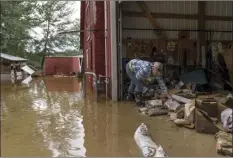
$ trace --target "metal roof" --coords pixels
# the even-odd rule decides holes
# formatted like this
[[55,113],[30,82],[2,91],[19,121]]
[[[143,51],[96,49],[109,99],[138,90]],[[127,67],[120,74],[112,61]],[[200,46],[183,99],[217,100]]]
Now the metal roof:
[[73,58],[74,57],[83,58],[83,55],[76,55],[74,56],[45,56],[48,58]]
[[3,53],[1,53],[1,58],[2,58],[13,61],[26,61],[28,60],[20,57],[10,55]]

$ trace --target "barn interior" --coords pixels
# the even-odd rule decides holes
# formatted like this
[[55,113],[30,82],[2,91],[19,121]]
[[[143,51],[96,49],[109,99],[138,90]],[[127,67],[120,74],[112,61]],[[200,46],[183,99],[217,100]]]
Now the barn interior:
[[162,55],[164,59],[164,80],[166,81],[168,88],[174,87],[174,82],[178,83],[182,78],[185,83],[193,83],[200,87],[201,91],[211,91],[216,89],[227,90],[232,90],[233,68],[232,61],[233,29],[233,24],[232,20],[233,16],[233,5],[231,1],[139,1],[121,1],[117,6],[117,33],[119,70],[119,85],[120,99],[124,100],[127,89],[130,81],[125,71],[125,66],[128,61],[135,58],[151,61],[158,60],[153,57],[153,52]]

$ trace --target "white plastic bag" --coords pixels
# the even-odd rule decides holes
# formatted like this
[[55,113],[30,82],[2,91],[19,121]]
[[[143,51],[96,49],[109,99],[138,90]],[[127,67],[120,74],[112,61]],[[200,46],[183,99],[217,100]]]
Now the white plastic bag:
[[223,126],[226,130],[231,131],[232,131],[232,126],[233,128],[232,123],[233,125],[232,114],[232,109],[228,108],[222,112],[221,115],[221,120],[223,124]]

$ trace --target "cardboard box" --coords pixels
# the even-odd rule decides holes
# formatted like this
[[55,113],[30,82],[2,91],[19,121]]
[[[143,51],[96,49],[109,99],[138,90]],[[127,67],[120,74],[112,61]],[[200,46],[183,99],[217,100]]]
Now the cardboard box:
[[219,128],[207,117],[196,108],[195,111],[195,126],[196,130],[198,133],[213,134],[217,133],[219,130]]

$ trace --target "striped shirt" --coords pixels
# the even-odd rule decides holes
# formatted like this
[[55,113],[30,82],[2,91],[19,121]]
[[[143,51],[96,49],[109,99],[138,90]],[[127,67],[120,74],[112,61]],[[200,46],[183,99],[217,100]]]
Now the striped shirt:
[[[130,61],[131,67],[132,65],[132,70],[136,75],[137,80],[143,81],[141,82],[148,80],[146,81],[152,82],[156,80],[157,80],[158,83],[162,92],[167,92],[167,88],[165,82],[164,84],[164,80],[160,77],[156,77],[152,76],[152,63],[150,62],[137,59],[133,59]],[[150,77],[150,81],[149,79]]]

